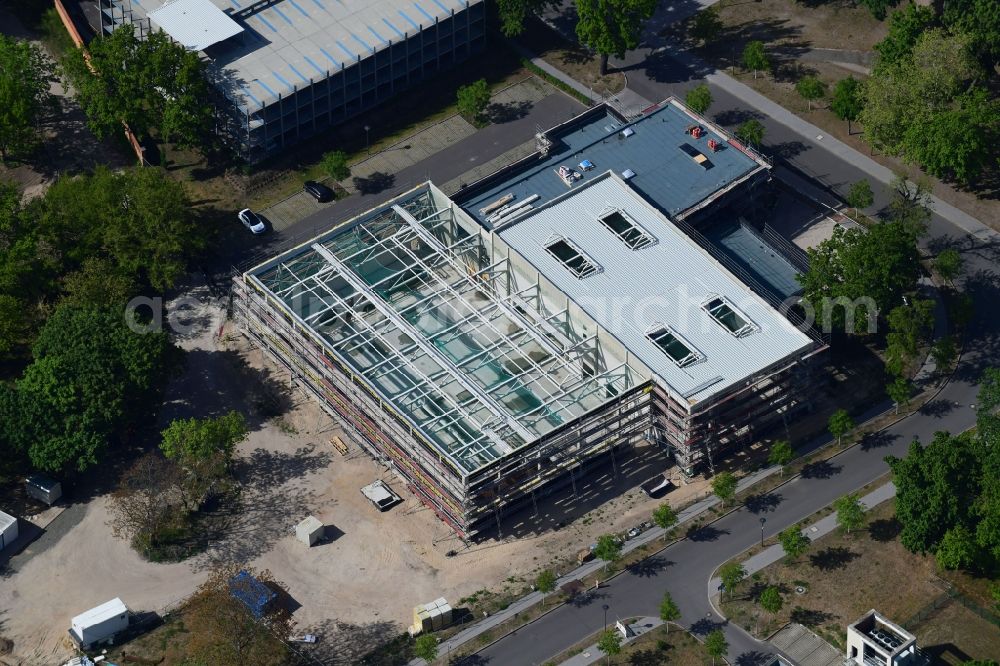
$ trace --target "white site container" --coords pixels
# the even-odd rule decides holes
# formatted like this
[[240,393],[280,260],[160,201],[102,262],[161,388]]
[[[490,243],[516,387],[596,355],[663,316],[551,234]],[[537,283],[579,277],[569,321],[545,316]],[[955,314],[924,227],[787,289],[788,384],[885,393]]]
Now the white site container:
[[18,521],[16,517],[10,515],[0,511],[0,551],[12,545],[17,540],[19,532],[18,529]]
[[115,635],[128,627],[130,611],[120,598],[116,598],[91,609],[73,618],[70,631],[72,637],[79,643],[82,648],[86,649],[98,643],[111,640]]
[[303,543],[310,547],[323,538],[325,531],[325,527],[321,521],[313,516],[309,516],[298,524],[296,528],[296,538]]

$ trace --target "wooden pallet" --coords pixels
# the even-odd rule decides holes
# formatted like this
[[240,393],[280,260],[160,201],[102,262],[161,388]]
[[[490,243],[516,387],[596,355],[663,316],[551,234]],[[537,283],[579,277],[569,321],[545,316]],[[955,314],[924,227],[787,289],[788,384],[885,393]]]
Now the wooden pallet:
[[348,453],[348,447],[339,436],[334,436],[328,442],[342,455],[346,456]]

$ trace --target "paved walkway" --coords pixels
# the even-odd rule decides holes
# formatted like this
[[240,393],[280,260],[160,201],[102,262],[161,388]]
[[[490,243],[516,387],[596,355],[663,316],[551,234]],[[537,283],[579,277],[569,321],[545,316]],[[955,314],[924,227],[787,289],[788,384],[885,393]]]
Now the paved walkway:
[[772,636],[771,643],[775,646],[800,666],[842,666],[844,659],[843,654],[803,625],[795,623],[791,623]]
[[[647,616],[643,617],[628,625],[629,635],[622,640],[622,646],[626,645],[634,641],[644,634],[664,624],[661,619]],[[599,649],[597,645],[593,644],[585,648],[581,653],[561,662],[562,666],[587,666],[598,663],[605,658],[605,654]]]
[[[780,543],[776,543],[744,561],[743,564],[748,576],[759,571],[783,558],[785,554]],[[832,532],[837,526],[835,512],[802,529],[801,532],[813,541]],[[890,482],[877,488],[860,499],[866,510],[870,509],[895,496],[896,490],[894,483]],[[716,596],[721,588],[721,580],[717,577],[713,577],[709,583],[710,594]]]

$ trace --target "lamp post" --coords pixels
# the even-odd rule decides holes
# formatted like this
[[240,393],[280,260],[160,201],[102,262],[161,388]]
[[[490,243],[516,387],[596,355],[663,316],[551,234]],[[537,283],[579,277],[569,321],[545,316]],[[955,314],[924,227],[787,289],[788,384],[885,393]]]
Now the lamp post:
[[364,128],[366,139],[366,154],[370,155],[370,145],[369,138],[370,126],[366,124]]
[[607,628],[607,613],[610,607],[608,604],[603,604],[602,608],[604,612],[604,629],[606,632]]
[[766,520],[765,516],[760,518],[761,532],[761,545],[763,548],[764,544],[764,527]]

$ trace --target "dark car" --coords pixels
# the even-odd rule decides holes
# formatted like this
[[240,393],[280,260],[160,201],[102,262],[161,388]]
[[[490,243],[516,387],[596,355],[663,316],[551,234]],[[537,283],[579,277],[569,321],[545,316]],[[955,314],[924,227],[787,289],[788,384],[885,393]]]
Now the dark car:
[[319,202],[328,202],[334,200],[334,191],[330,188],[322,184],[315,181],[306,181],[304,184],[304,190]]

